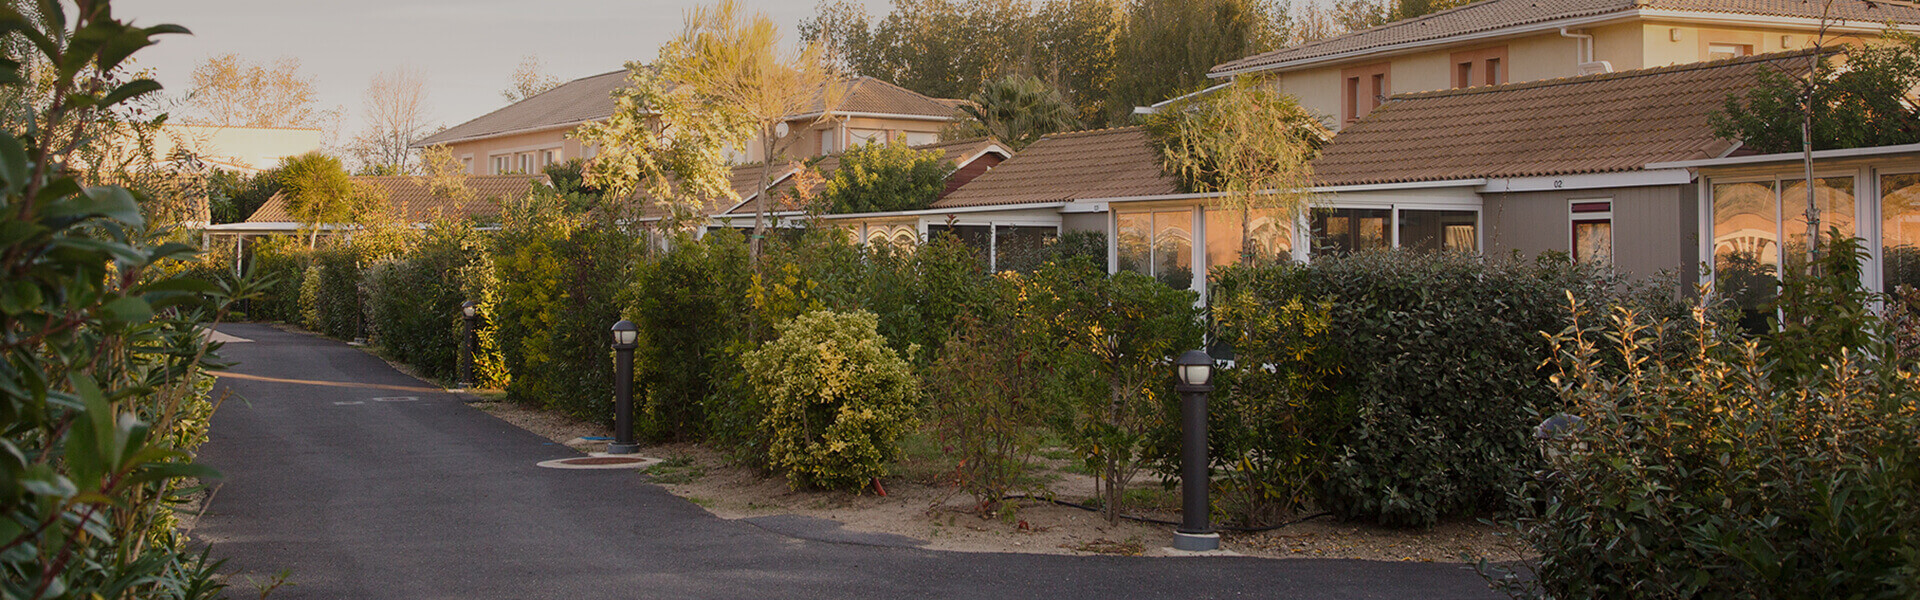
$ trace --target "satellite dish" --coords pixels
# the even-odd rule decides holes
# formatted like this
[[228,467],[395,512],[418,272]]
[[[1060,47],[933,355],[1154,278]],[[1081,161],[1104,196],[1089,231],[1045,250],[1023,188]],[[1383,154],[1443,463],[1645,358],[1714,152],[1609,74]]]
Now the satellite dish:
[[784,122],[779,122],[774,128],[775,137],[784,138],[790,133],[790,127],[788,123]]

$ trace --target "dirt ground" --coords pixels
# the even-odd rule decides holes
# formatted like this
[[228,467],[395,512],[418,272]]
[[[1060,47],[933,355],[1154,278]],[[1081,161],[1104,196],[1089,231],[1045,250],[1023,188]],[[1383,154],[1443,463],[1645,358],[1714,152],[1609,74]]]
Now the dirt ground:
[[[641,455],[666,460],[647,474],[652,481],[723,518],[734,519],[783,514],[830,519],[853,531],[901,535],[928,541],[928,549],[975,552],[1170,555],[1171,525],[1124,520],[1111,525],[1102,514],[1038,500],[1013,501],[1011,509],[986,518],[976,513],[973,498],[950,487],[919,483],[908,477],[888,477],[881,482],[888,494],[793,490],[782,477],[730,464],[722,454],[694,443],[643,447]],[[1497,527],[1470,521],[1447,522],[1429,529],[1399,530],[1320,517],[1263,533],[1223,533],[1222,548],[1237,554],[1274,558],[1344,558],[1399,561],[1458,562],[1466,556],[1502,561],[1521,557]],[[477,407],[532,432],[586,452],[602,450],[607,442],[582,439],[612,435],[606,428],[498,400],[500,394],[481,391]],[[1134,485],[1147,517],[1177,521],[1178,494],[1145,477]],[[1077,501],[1094,496],[1094,479],[1066,469],[1047,474],[1048,490],[1057,499]]]

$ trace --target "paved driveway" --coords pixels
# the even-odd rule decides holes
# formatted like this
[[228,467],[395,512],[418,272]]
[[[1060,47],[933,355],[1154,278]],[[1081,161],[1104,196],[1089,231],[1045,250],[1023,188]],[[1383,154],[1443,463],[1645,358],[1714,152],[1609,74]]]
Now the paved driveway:
[[229,343],[224,354],[242,364],[219,385],[237,394],[218,411],[202,459],[226,475],[194,534],[214,544],[215,555],[229,558],[238,597],[253,596],[247,582],[290,568],[290,583],[272,598],[538,599],[553,598],[1044,598],[1492,598],[1481,579],[1462,566],[1338,560],[1276,560],[1245,558],[1166,558],[957,553],[800,539],[749,523],[720,519],[627,471],[556,470],[534,467],[536,462],[578,454],[481,412],[345,344],[256,325],[222,325],[220,332],[250,341]]

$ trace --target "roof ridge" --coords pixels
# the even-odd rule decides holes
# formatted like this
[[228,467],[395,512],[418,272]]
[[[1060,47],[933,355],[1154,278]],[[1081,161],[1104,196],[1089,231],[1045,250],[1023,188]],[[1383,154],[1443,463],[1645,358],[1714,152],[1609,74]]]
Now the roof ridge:
[[1138,125],[1128,125],[1126,126],[1121,126],[1063,132],[1058,132],[1045,135],[1040,139],[1054,139],[1074,137],[1085,137],[1100,134],[1116,133],[1127,130],[1141,130],[1145,127]]
[[[1389,100],[1418,99],[1513,91],[1607,80],[1631,78],[1697,70],[1720,68],[1746,63],[1770,62],[1812,54],[1816,50],[1810,48],[1699,62],[1685,63],[1656,67],[1495,85],[1401,93],[1393,95]],[[1842,51],[1832,47],[1819,50],[1828,53],[1837,53]]]

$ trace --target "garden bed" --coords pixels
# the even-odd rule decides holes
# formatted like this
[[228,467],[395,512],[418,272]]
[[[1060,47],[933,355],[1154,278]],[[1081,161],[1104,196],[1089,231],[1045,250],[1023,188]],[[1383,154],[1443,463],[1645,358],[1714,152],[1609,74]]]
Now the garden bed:
[[[1126,520],[1110,525],[1101,514],[1038,500],[1016,500],[1009,514],[982,518],[974,509],[972,498],[950,487],[927,482],[933,475],[909,456],[900,473],[883,479],[887,494],[792,490],[783,477],[768,475],[757,469],[732,465],[722,454],[698,444],[672,444],[642,448],[641,455],[667,460],[646,475],[651,481],[723,518],[738,519],[791,514],[837,521],[850,531],[899,535],[927,541],[927,549],[972,552],[1167,555],[1172,526]],[[1460,562],[1465,555],[1508,561],[1520,555],[1506,544],[1497,527],[1471,521],[1450,521],[1425,529],[1392,529],[1322,517],[1268,532],[1225,534],[1222,547],[1237,554],[1273,558],[1336,558],[1401,561]],[[612,435],[608,429],[557,414],[500,401],[475,403],[480,409],[537,434],[584,451],[598,451],[606,444],[581,439]],[[1048,460],[1043,477],[1055,498],[1081,503],[1094,495],[1093,479],[1067,466],[1072,461]],[[1178,520],[1178,494],[1147,478],[1129,493],[1147,518]],[[481,392],[480,397],[496,401],[500,395]]]

